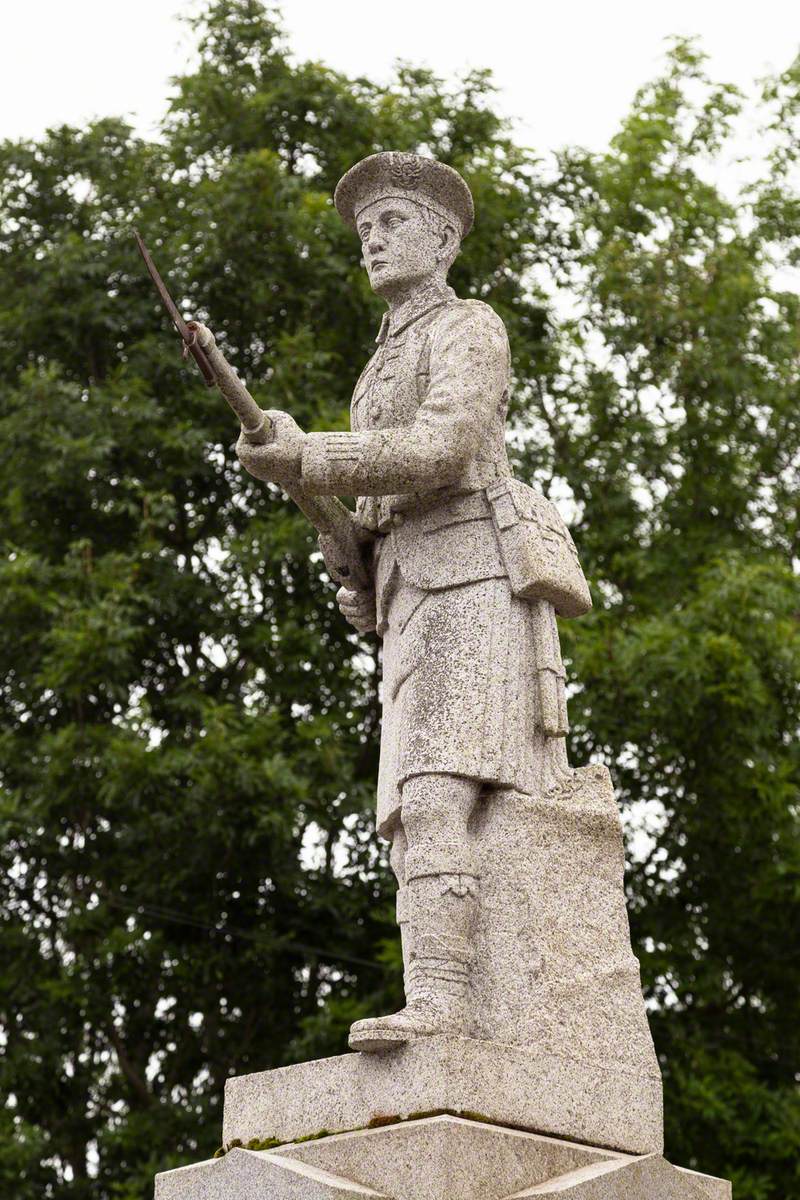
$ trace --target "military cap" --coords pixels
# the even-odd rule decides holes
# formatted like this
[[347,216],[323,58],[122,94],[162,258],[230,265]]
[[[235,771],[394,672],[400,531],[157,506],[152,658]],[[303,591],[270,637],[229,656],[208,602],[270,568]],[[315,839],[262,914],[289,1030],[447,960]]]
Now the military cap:
[[368,156],[355,165],[340,179],[334,194],[334,203],[342,219],[355,230],[360,213],[369,205],[380,199],[399,198],[412,200],[428,208],[453,224],[463,237],[470,231],[474,218],[474,206],[469,188],[458,172],[437,160],[412,153],[388,151]]

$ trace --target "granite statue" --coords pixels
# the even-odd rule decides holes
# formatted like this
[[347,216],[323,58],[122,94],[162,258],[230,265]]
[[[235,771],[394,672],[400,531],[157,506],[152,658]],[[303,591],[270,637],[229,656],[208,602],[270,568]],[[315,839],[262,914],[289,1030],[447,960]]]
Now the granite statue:
[[[357,496],[355,521],[363,537],[371,587],[338,592],[340,611],[360,632],[375,630],[383,642],[383,717],[377,811],[378,832],[391,841],[391,862],[398,881],[397,913],[403,941],[407,1006],[397,1014],[356,1023],[349,1039],[354,1050],[381,1050],[412,1038],[464,1030],[481,880],[468,827],[480,797],[499,788],[534,793],[564,776],[567,725],[564,682],[555,615],[578,616],[592,604],[572,540],[554,505],[512,475],[506,451],[505,426],[510,384],[510,352],[504,324],[492,308],[481,301],[458,299],[446,277],[473,220],[472,196],[461,177],[447,165],[412,154],[382,153],[360,162],[340,181],[334,198],[339,213],[358,234],[371,286],[388,304],[373,354],[354,389],[350,433],[303,433],[286,412],[268,412],[275,436],[255,446],[244,432],[236,449],[244,466],[256,477],[319,496]],[[208,330],[197,329],[200,346],[214,350]]]
[[[456,170],[421,155],[384,151],[348,170],[335,191],[336,210],[359,238],[370,286],[387,304],[375,348],[352,393],[351,432],[304,432],[285,411],[260,411],[203,324],[188,326],[243,424],[236,453],[252,476],[282,486],[316,525],[342,614],[360,633],[376,632],[382,646],[383,698],[376,829],[390,844],[405,969],[406,1005],[398,1012],[355,1022],[350,1032],[351,1054],[231,1079],[225,1088],[224,1158],[159,1175],[156,1200],[251,1200],[257,1196],[501,1200],[554,1193],[586,1200],[727,1200],[727,1183],[674,1168],[664,1158],[661,1078],[631,945],[624,894],[622,830],[608,770],[599,764],[571,770],[566,758],[567,710],[557,619],[585,615],[592,603],[574,543],[558,511],[538,490],[513,477],[506,451],[505,426],[511,379],[509,344],[503,322],[488,303],[456,297],[446,277],[474,220],[472,195]],[[354,514],[337,498],[356,497]]]

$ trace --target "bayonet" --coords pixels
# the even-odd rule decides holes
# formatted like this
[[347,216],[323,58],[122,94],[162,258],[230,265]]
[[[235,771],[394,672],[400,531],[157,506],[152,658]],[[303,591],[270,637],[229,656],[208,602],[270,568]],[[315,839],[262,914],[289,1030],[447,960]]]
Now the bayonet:
[[156,267],[146,246],[138,231],[134,230],[134,236],[148,272],[155,286],[164,307],[183,341],[183,356],[192,355],[201,371],[208,387],[214,386],[217,382],[214,371],[203,349],[197,344],[196,335],[181,315]]

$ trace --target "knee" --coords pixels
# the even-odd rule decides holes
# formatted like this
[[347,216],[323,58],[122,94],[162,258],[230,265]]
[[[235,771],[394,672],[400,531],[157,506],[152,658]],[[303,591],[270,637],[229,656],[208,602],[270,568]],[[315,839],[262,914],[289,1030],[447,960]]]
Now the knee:
[[391,868],[399,884],[404,883],[404,864],[407,847],[407,842],[405,833],[402,827],[398,827],[394,833],[389,854],[389,860]]
[[405,859],[405,881],[424,876],[448,874],[477,876],[477,872],[471,840],[468,836],[469,815],[479,792],[479,783],[460,777],[433,774],[414,777],[405,783],[402,794],[401,820],[407,839],[407,851]]
[[444,778],[434,775],[421,775],[407,780],[402,789],[401,820],[409,845],[422,840],[440,840],[447,836],[452,836],[454,815],[452,801],[448,796]]

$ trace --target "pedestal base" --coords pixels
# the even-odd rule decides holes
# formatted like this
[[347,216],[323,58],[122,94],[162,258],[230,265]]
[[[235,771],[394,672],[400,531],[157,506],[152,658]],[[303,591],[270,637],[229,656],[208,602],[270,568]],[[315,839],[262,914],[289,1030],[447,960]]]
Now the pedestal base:
[[230,1079],[226,1084],[223,1141],[275,1138],[285,1142],[319,1133],[365,1128],[373,1120],[436,1111],[476,1114],[487,1120],[636,1154],[660,1152],[663,1146],[662,1090],[660,1076],[625,1068],[614,1062],[566,1057],[546,1050],[466,1038],[442,1036],[418,1040],[388,1054],[349,1054]]
[[622,836],[610,778],[603,767],[589,767],[571,773],[558,790],[541,797],[503,792],[488,798],[474,818],[474,841],[481,883],[470,1010],[463,1036],[426,1037],[383,1054],[350,1054],[230,1079],[226,1086],[223,1141],[229,1150],[222,1158],[159,1175],[155,1200],[510,1200],[546,1196],[592,1200],[731,1200],[729,1183],[673,1167],[663,1157],[662,1081],[647,1023],[637,964],[631,950],[624,896]]
[[260,1152],[235,1147],[222,1158],[158,1175],[154,1200],[438,1200],[514,1200],[550,1196],[573,1200],[730,1200],[732,1190],[727,1182],[673,1167],[659,1154],[635,1156],[447,1115],[414,1120],[374,1129],[338,1134]]

